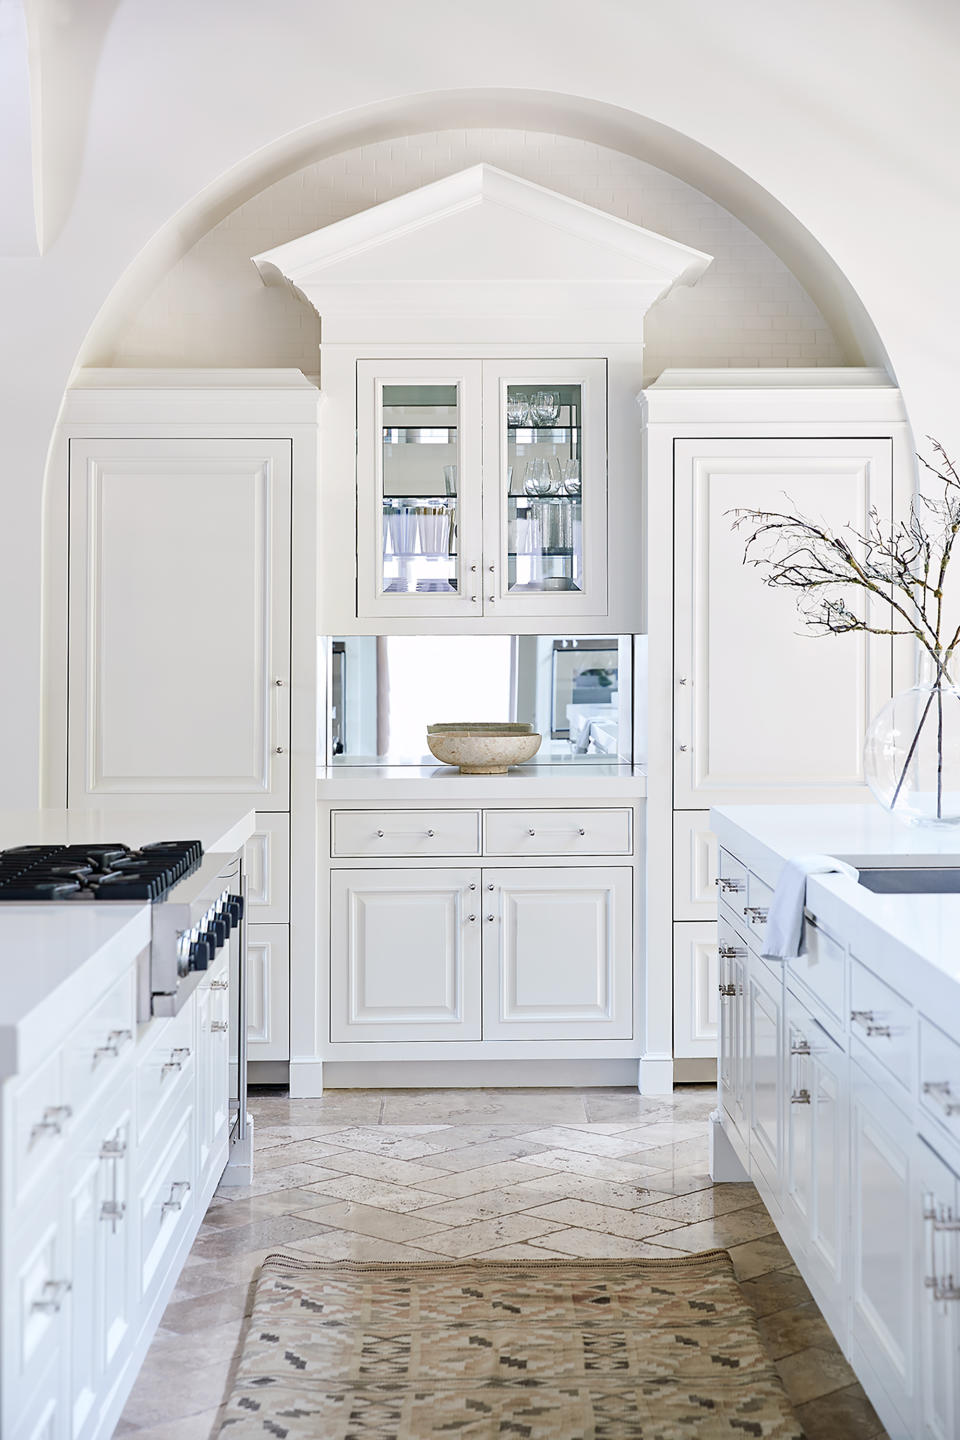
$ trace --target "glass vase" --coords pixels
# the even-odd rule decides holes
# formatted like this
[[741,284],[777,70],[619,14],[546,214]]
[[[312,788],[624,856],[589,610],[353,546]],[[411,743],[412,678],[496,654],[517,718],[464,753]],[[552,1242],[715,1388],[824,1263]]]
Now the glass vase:
[[960,824],[960,691],[952,682],[942,658],[924,654],[917,683],[888,702],[872,722],[865,736],[864,751],[865,778],[876,800],[895,817],[910,825],[953,826]]

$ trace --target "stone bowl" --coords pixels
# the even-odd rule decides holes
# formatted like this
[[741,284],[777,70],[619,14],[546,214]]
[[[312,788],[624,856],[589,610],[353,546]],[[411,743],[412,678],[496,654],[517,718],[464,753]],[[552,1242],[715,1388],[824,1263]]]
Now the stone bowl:
[[427,744],[434,757],[445,764],[459,767],[460,772],[466,774],[505,774],[511,766],[521,764],[531,759],[540,748],[542,738],[528,723],[500,724],[492,722],[429,725],[427,732]]

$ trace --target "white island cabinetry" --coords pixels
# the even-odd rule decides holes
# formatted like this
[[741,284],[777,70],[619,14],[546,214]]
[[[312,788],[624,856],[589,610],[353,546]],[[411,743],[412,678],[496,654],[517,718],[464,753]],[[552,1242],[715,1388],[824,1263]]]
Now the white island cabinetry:
[[902,828],[877,809],[856,806],[769,806],[714,809],[711,819],[720,844],[719,926],[721,1019],[720,1106],[713,1133],[715,1179],[730,1179],[749,1174],[892,1439],[946,1440],[957,1435],[960,1407],[960,1048],[960,969],[954,937],[960,932],[960,895],[877,895],[843,875],[819,876],[808,881],[800,956],[783,963],[761,957],[764,920],[782,864],[792,853],[831,853],[861,868],[891,863],[960,865],[955,836]]

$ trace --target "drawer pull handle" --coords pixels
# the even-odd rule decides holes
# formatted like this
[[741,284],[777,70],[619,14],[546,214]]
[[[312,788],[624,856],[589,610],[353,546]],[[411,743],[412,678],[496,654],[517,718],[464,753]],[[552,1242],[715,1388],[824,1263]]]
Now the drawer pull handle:
[[587,834],[585,827],[578,826],[573,829],[543,829],[539,831],[532,828],[528,828],[527,833],[529,837],[534,837],[538,834],[543,835],[564,835],[568,836],[574,834],[583,837]]
[[59,1105],[45,1108],[42,1120],[34,1124],[30,1133],[30,1144],[44,1136],[61,1135],[64,1122],[72,1117],[72,1108],[68,1105]]
[[924,1082],[922,1086],[923,1093],[930,1096],[939,1106],[947,1117],[951,1117],[960,1113],[960,1098],[953,1093],[950,1082]]
[[216,1033],[222,1033],[228,1030],[229,1026],[227,1021],[220,1020],[216,1020],[211,1023],[211,1032]]
[[169,1061],[164,1063],[161,1068],[160,1073],[161,1082],[165,1080],[168,1074],[177,1073],[181,1072],[183,1067],[182,1061],[172,1058]]
[[790,1056],[810,1056],[812,1053],[809,1043],[805,1039],[800,1039],[794,1044],[790,1046]]
[[101,1203],[100,1218],[103,1222],[109,1220],[115,1222],[123,1220],[126,1212],[126,1206],[125,1202],[114,1200],[106,1200]]
[[923,1220],[929,1227],[931,1270],[924,1278],[924,1286],[933,1292],[934,1301],[960,1301],[960,1286],[956,1283],[952,1272],[943,1275],[938,1272],[937,1257],[937,1234],[960,1233],[960,1220],[955,1217],[951,1208],[937,1203],[934,1195],[929,1192],[924,1196],[923,1211]]
[[31,1308],[34,1312],[49,1314],[59,1313],[64,1295],[70,1292],[71,1286],[70,1282],[65,1280],[51,1280],[44,1283],[42,1298],[35,1299],[32,1303]]
[[229,987],[229,981],[225,979],[219,979],[211,982],[209,988],[213,991],[226,991]]
[[745,948],[727,944],[721,944],[718,951],[720,958],[727,959],[745,958],[747,953]]
[[108,1139],[101,1145],[100,1156],[101,1159],[117,1160],[124,1158],[127,1152],[127,1141],[120,1139]]
[[767,922],[769,911],[767,907],[755,906],[744,907],[744,914],[748,917],[751,924],[756,925],[764,924]]
[[[408,830],[403,830],[391,832],[387,832],[382,829],[377,829],[376,834],[376,838],[384,838],[390,836],[408,840],[416,837],[416,832]],[[427,838],[436,838],[436,832],[432,827],[421,833]]]
[[852,1023],[861,1027],[868,1037],[892,1038],[894,1032],[890,1025],[877,1021],[876,1014],[872,1011],[852,1010],[850,1017]]
[[811,1104],[811,1096],[809,1090],[805,1088],[801,1088],[790,1095],[790,1104],[802,1104],[807,1105]]
[[737,987],[735,983],[718,984],[719,995],[724,998],[734,998],[737,994]]
[[116,1029],[110,1031],[105,1045],[97,1048],[94,1052],[93,1062],[95,1066],[102,1058],[118,1058],[120,1046],[132,1040],[132,1031],[128,1029]]
[[183,1202],[191,1187],[190,1182],[186,1181],[172,1182],[169,1198],[161,1204],[161,1212],[165,1213],[178,1211],[182,1210]]
[[743,883],[729,877],[721,876],[716,879],[715,883],[724,893],[738,893],[744,890],[745,887]]

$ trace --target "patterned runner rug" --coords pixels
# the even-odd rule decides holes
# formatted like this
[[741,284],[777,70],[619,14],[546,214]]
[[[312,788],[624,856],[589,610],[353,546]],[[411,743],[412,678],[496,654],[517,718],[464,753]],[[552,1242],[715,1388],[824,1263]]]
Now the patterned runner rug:
[[738,1289],[727,1252],[716,1250],[674,1260],[415,1263],[308,1262],[278,1255],[267,1257],[258,1282],[254,1310],[220,1434],[223,1440],[491,1440],[718,1440],[722,1437],[803,1440],[776,1371],[763,1352],[754,1316]]

